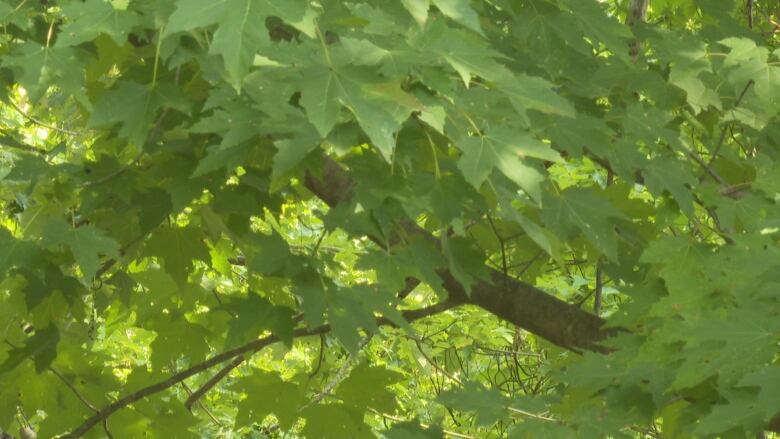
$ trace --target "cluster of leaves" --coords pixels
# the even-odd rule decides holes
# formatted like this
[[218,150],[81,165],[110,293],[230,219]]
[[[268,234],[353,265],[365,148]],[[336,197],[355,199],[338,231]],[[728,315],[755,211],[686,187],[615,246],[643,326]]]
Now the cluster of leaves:
[[780,431],[780,317],[780,123],[780,13],[770,2],[710,0],[652,1],[645,22],[628,12],[647,1],[517,0],[0,0],[0,432],[33,427],[41,437],[304,437],[315,438],[552,437],[752,437],[764,429]]

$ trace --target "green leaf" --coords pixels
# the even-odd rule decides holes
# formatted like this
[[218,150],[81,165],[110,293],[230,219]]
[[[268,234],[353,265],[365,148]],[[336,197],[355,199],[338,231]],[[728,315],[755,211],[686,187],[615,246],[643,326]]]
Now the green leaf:
[[285,267],[287,261],[290,257],[290,252],[289,247],[285,240],[277,234],[253,234],[245,238],[243,247],[247,260],[247,266],[251,271],[262,274],[269,275],[279,274]]
[[480,34],[483,34],[479,23],[479,17],[470,4],[470,0],[431,0],[436,7],[445,15],[455,21]]
[[442,392],[437,399],[438,402],[448,407],[459,410],[470,412],[474,412],[476,416],[476,421],[478,425],[489,426],[507,415],[507,408],[509,404],[509,400],[496,389],[488,389],[477,383],[468,382],[461,388]]
[[712,65],[708,56],[706,43],[692,36],[682,32],[663,32],[659,30],[653,37],[654,46],[669,59],[670,67],[669,82],[684,90],[687,95],[688,102],[693,108],[695,113],[698,113],[710,105],[718,109],[722,109],[721,99],[717,92],[707,85],[702,78],[702,74],[712,73]]
[[115,259],[119,259],[119,245],[111,238],[98,229],[89,225],[77,228],[70,233],[67,239],[72,252],[76,260],[79,264],[86,279],[90,279],[94,276],[100,266],[100,261],[99,256],[104,256]]
[[618,210],[604,197],[594,190],[585,188],[572,188],[563,192],[557,197],[546,197],[544,203],[545,208],[542,212],[542,218],[547,225],[561,232],[563,236],[569,235],[573,227],[579,229],[591,243],[612,261],[617,261],[617,236],[613,219],[621,219],[625,216]]
[[690,217],[694,216],[693,203],[693,198],[690,188],[696,184],[696,179],[691,172],[681,161],[669,158],[657,159],[650,161],[642,173],[645,183],[650,191],[655,195],[659,195],[665,190],[669,192],[677,202],[684,213]]
[[57,218],[52,220],[46,225],[44,233],[48,242],[55,245],[60,244],[66,244],[70,249],[73,256],[80,267],[84,278],[88,281],[92,280],[101,265],[100,256],[112,259],[118,259],[120,246],[114,240],[99,229],[91,225],[86,225],[76,228],[70,227],[64,220]]
[[293,293],[302,300],[301,308],[304,313],[304,318],[308,325],[312,327],[316,327],[322,325],[325,321],[325,314],[327,310],[326,293],[326,287],[323,283],[323,277],[312,268],[308,268],[301,271],[293,280]]
[[153,89],[138,83],[126,81],[120,81],[117,88],[106,93],[96,106],[89,121],[89,127],[103,127],[119,123],[123,126],[119,129],[119,135],[125,138],[132,144],[140,148],[143,147],[154,122],[158,109],[165,107],[173,108],[182,112],[189,112],[189,103],[181,91],[169,85],[160,84]]
[[4,1],[0,1],[0,23],[5,24],[10,17],[13,12],[14,12],[14,8],[11,5]]
[[417,100],[400,90],[394,91],[385,84],[378,84],[366,76],[366,72],[358,70],[337,70],[330,68],[305,71],[301,83],[301,103],[311,123],[315,126],[322,137],[326,137],[339,120],[339,111],[342,106],[350,110],[357,122],[386,160],[390,162],[395,146],[395,134],[417,105]]
[[522,74],[509,77],[505,77],[499,78],[496,85],[500,91],[508,96],[513,103],[522,111],[529,109],[551,114],[557,114],[562,116],[575,117],[575,112],[574,107],[564,98],[554,91],[553,84],[541,78]]
[[325,405],[316,405],[306,408],[302,413],[302,417],[307,421],[301,433],[305,437],[328,439],[338,439],[349,438],[354,439],[373,438],[375,437],[370,428],[362,420],[362,414],[358,416],[350,411],[342,405],[334,404],[327,404]]
[[406,246],[392,253],[379,250],[370,252],[360,258],[360,266],[366,269],[374,269],[377,274],[377,281],[389,290],[395,292],[400,291],[406,284],[407,277],[413,277],[427,282],[431,285],[438,285],[441,281],[436,270],[447,265],[440,252],[429,243],[422,240],[413,240]]
[[241,163],[246,156],[251,152],[252,146],[247,143],[231,146],[217,145],[208,146],[206,156],[200,160],[192,175],[193,178],[202,176],[226,168],[231,171]]
[[419,424],[414,422],[406,422],[402,423],[397,423],[383,433],[389,439],[442,439],[445,437],[443,431],[439,428],[435,426],[424,428]]
[[518,185],[534,199],[541,203],[541,189],[540,185],[544,179],[543,175],[533,167],[526,164],[528,157],[551,159],[558,160],[558,155],[546,145],[532,138],[524,132],[507,128],[500,127],[487,131],[483,136],[470,136],[459,139],[459,148],[464,152],[457,164],[466,180],[478,190],[488,177],[494,168],[499,170]]
[[[722,68],[732,84],[734,94],[738,95],[745,91],[746,102],[741,105],[756,104],[769,117],[777,114],[780,103],[780,92],[778,88],[780,84],[780,67],[767,61],[768,49],[756,46],[755,42],[746,38],[731,37],[719,42],[731,49],[724,61]],[[752,87],[748,87],[748,83],[752,83]]]
[[505,195],[499,198],[502,208],[502,213],[505,219],[518,223],[533,241],[550,256],[559,256],[556,255],[550,238],[543,228],[531,220],[520,213],[510,204],[509,197],[505,196],[507,194],[501,194]]
[[624,60],[628,60],[629,50],[628,44],[631,37],[631,32],[628,27],[617,21],[614,16],[606,14],[601,4],[595,1],[561,0],[561,4],[570,9],[576,19],[576,22],[584,33],[589,37],[603,44],[617,57]]
[[114,8],[110,3],[103,0],[88,0],[84,2],[73,2],[63,6],[63,13],[68,20],[66,24],[62,27],[57,37],[56,46],[61,47],[75,46],[94,39],[101,34],[105,34],[111,37],[120,47],[126,44],[129,31],[138,24],[140,20],[136,14],[128,11]]
[[534,420],[535,419],[527,419],[512,428],[509,438],[514,439],[522,439],[530,437],[544,439],[565,439],[578,436],[571,428],[555,422]]
[[57,348],[60,338],[60,332],[55,326],[51,325],[41,330],[36,330],[32,336],[26,340],[23,346],[13,348],[8,352],[8,357],[0,366],[0,376],[15,369],[24,361],[28,359],[33,359],[35,366],[35,371],[39,374],[45,371],[57,356]]
[[203,326],[191,323],[183,319],[172,319],[168,321],[155,322],[150,327],[157,332],[157,336],[150,346],[152,351],[151,358],[152,365],[159,370],[166,368],[184,355],[192,363],[197,363],[203,360],[208,352],[208,345],[202,342],[209,333]]
[[430,0],[401,0],[403,5],[422,28],[423,24],[424,25],[428,18],[428,13],[430,6]]
[[84,69],[86,64],[84,53],[72,48],[48,47],[30,41],[14,46],[11,56],[3,56],[2,65],[14,69],[18,75],[17,80],[28,92],[32,101],[37,101],[43,97],[50,87],[55,86],[72,95],[81,104],[90,109],[91,105],[85,93]]
[[298,410],[306,401],[303,389],[298,385],[292,382],[284,381],[276,373],[262,373],[257,371],[240,379],[231,387],[247,396],[238,403],[238,412],[236,419],[236,426],[246,426],[255,423],[260,423],[269,415],[273,414],[278,420],[282,431],[287,431],[293,426],[298,417]]
[[331,287],[327,290],[328,320],[332,327],[332,332],[348,352],[354,354],[358,353],[362,336],[359,331],[363,330],[374,333],[377,329],[375,315],[375,298],[370,295],[374,292],[369,289],[359,288],[341,288]]
[[235,299],[221,307],[231,313],[234,317],[229,324],[228,340],[227,345],[235,346],[245,343],[264,331],[269,330],[285,343],[288,347],[292,347],[293,337],[293,311],[288,308],[274,306],[269,300],[251,292],[245,298]]
[[380,63],[384,58],[388,57],[391,53],[385,49],[382,48],[367,40],[351,38],[349,37],[341,37],[340,42],[352,58],[352,63],[356,65],[375,65]]
[[15,238],[4,228],[0,227],[0,278],[2,278],[6,271],[13,266],[23,266],[30,255],[33,249],[29,244],[21,240]]
[[150,238],[144,248],[144,254],[161,258],[165,270],[178,282],[186,282],[188,275],[196,260],[206,262],[210,261],[207,247],[204,243],[200,231],[193,227],[181,227],[171,226],[158,229]]
[[164,35],[170,35],[177,32],[218,25],[208,52],[222,56],[225,68],[229,74],[231,84],[236,90],[240,90],[245,77],[253,63],[255,56],[261,48],[267,45],[269,38],[264,24],[267,17],[276,16],[289,23],[307,30],[312,26],[306,22],[306,3],[298,0],[179,0],[176,4],[176,9],[169,19]]
[[274,179],[275,178],[284,176],[294,169],[304,158],[319,147],[320,143],[320,138],[314,129],[310,129],[291,139],[280,140],[273,143],[278,152],[274,155],[273,172]]
[[780,401],[777,397],[780,391],[780,368],[773,366],[768,366],[747,375],[739,382],[739,386],[751,386],[759,389],[758,401],[759,405],[758,409],[764,413],[764,421],[768,421],[772,417],[780,410]]
[[487,279],[489,274],[484,264],[484,253],[477,249],[472,241],[457,236],[455,237],[443,239],[443,250],[449,262],[449,268],[453,275],[460,283],[468,294],[470,294],[472,284],[478,279]]
[[329,72],[323,72],[319,70],[312,70],[303,74],[303,80],[301,83],[301,92],[302,94],[300,102],[306,111],[308,119],[316,127],[321,137],[326,137],[337,123],[341,107],[339,100],[340,94],[340,87],[336,75]]
[[715,405],[710,413],[702,418],[695,429],[696,434],[709,435],[715,435],[735,429],[740,430],[753,435],[760,431],[764,421],[760,411],[756,410],[757,406],[756,402],[749,399],[741,399],[727,404],[723,404]]
[[349,376],[340,384],[335,393],[336,397],[341,399],[346,406],[350,406],[357,411],[362,411],[369,408],[386,413],[391,413],[396,407],[395,395],[387,387],[402,380],[404,376],[398,372],[390,370],[384,367],[361,364],[352,371]]

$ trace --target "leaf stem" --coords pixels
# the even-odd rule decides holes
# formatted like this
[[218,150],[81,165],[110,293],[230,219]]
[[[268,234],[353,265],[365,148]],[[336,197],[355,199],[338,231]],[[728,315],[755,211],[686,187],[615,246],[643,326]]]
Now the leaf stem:
[[434,142],[427,129],[423,128],[423,132],[424,132],[428,140],[431,150],[434,162],[434,171],[436,180],[440,180],[441,177],[440,172],[440,168],[438,159],[438,155],[436,151],[436,147]]
[[321,44],[323,49],[326,62],[329,67],[332,68],[334,67],[332,61],[331,55],[326,41],[324,36],[320,29],[319,25],[315,20],[315,27],[316,33]]
[[164,25],[162,25],[158,34],[158,39],[155,52],[155,58],[153,70],[153,75],[151,84],[151,88],[154,89],[156,85],[160,56],[161,49],[161,45],[163,38],[162,36],[164,31]]

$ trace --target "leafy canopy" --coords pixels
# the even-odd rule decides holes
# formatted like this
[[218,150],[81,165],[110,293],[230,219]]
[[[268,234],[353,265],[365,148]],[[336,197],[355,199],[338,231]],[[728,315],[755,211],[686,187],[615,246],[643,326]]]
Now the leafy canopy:
[[691,0],[613,1],[573,0],[71,0],[49,1],[0,0],[0,432],[35,431],[39,437],[84,437],[533,438],[754,437],[764,430],[779,431],[780,237],[780,17],[772,1]]

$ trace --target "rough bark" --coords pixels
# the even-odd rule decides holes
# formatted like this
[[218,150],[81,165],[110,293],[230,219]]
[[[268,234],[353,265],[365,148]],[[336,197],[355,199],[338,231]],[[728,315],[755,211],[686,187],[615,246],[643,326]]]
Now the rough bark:
[[[587,350],[605,353],[610,351],[600,343],[619,330],[603,328],[605,320],[578,307],[567,303],[531,285],[507,276],[496,270],[491,270],[491,283],[480,281],[472,286],[471,292],[468,296],[463,287],[447,269],[440,269],[438,273],[442,280],[442,284],[452,298],[461,303],[475,305],[554,344],[577,352]],[[351,196],[353,184],[347,172],[339,164],[325,156],[322,171],[318,175],[308,172],[305,178],[305,186],[330,206],[348,201]],[[436,239],[412,222],[402,225],[404,233],[421,235],[427,239]],[[765,429],[780,433],[780,414],[776,414],[769,422]],[[407,287],[420,281],[410,277],[407,282]]]
[[[443,286],[451,297],[465,304],[475,305],[497,316],[545,339],[554,344],[575,351],[591,350],[602,352],[607,350],[599,343],[616,331],[603,329],[604,320],[573,305],[567,303],[531,285],[507,276],[496,270],[491,270],[491,282],[479,281],[472,286],[470,295],[467,295],[463,287],[446,268],[439,271]],[[324,157],[323,168],[316,174],[308,172],[303,184],[330,207],[348,201],[352,193],[353,183],[348,174],[339,164],[331,159]],[[434,237],[410,221],[401,225],[406,235],[414,235],[439,242]]]

